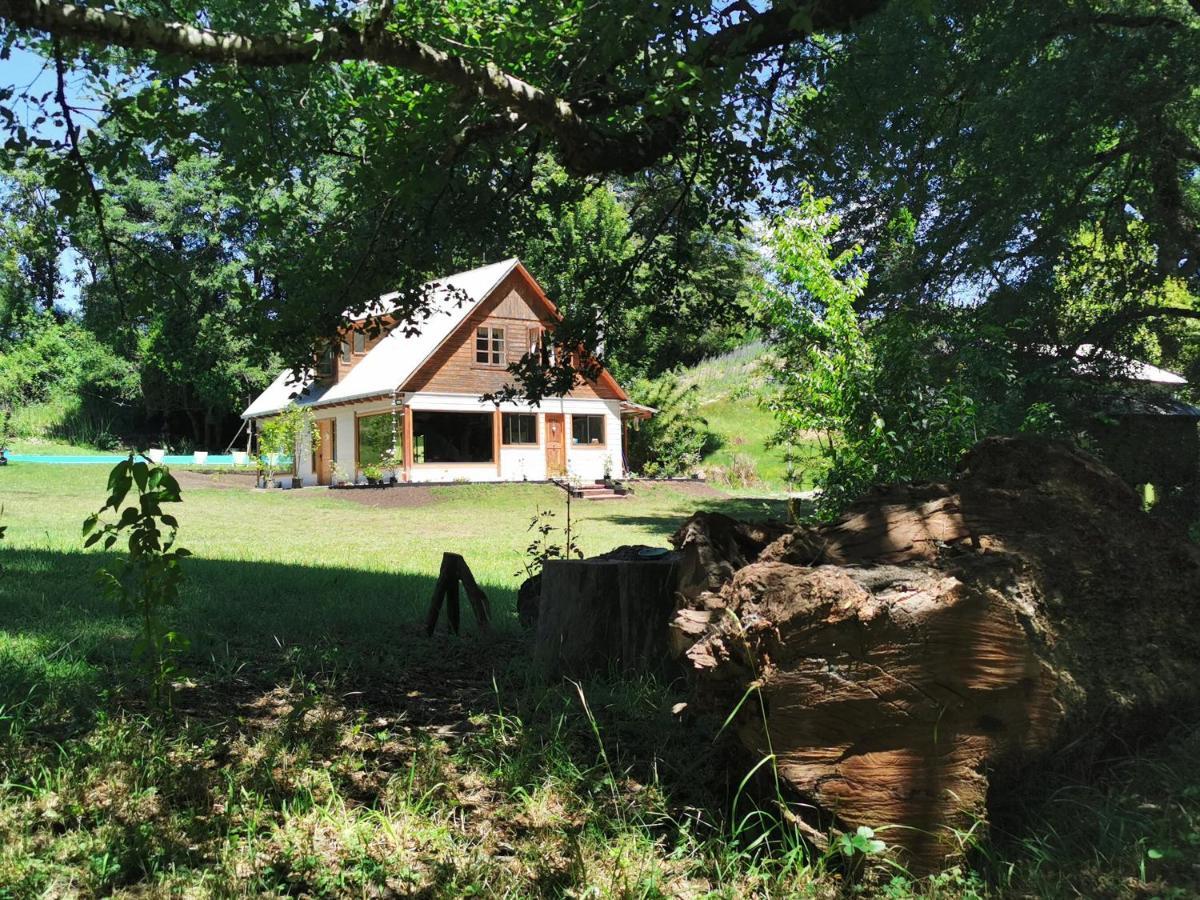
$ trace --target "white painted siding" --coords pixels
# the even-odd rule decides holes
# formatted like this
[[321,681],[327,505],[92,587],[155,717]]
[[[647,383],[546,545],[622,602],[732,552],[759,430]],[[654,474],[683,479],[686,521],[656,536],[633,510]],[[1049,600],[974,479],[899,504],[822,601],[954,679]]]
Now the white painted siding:
[[[418,464],[413,467],[411,480],[429,482],[480,481],[541,481],[546,480],[545,413],[563,413],[568,477],[587,483],[603,477],[606,467],[614,478],[624,477],[620,401],[566,398],[545,401],[539,408],[523,402],[502,403],[499,408],[501,412],[524,412],[538,414],[538,444],[529,446],[501,447],[500,470],[492,463],[473,465]],[[351,477],[358,477],[356,450],[356,420],[359,415],[387,412],[393,408],[390,400],[376,400],[327,410],[314,409],[317,419],[333,418],[337,445],[332,461]],[[417,410],[456,412],[493,412],[495,404],[482,402],[477,395],[438,393],[417,393],[399,397],[397,401]],[[605,419],[605,447],[572,445],[571,415],[603,415]],[[298,465],[304,484],[316,484],[315,461],[306,441]]]
[[624,478],[624,473],[621,443],[622,437],[619,401],[590,401],[590,407],[567,409],[570,414],[603,414],[605,418],[605,446],[595,447],[571,444],[573,432],[569,414],[565,425],[565,433],[568,441],[567,456],[568,477],[585,482],[601,479],[604,475],[606,467],[613,478]]

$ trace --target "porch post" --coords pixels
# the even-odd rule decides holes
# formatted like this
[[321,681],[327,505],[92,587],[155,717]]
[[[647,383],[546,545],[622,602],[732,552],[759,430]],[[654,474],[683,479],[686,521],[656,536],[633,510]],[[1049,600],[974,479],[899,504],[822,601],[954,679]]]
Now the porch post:
[[403,424],[403,463],[406,482],[411,482],[412,478],[413,456],[413,434],[412,411],[410,406],[406,401],[402,408]]
[[499,404],[494,407],[493,420],[493,450],[495,461],[497,477],[501,478],[501,441],[502,425],[501,414]]

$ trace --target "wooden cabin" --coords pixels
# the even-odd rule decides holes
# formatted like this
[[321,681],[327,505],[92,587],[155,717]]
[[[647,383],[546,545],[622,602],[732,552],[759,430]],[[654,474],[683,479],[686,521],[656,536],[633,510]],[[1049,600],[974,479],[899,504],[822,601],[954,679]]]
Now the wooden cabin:
[[563,396],[543,399],[538,407],[518,400],[497,404],[481,399],[514,381],[507,368],[548,338],[561,318],[555,306],[519,260],[514,258],[433,281],[424,287],[430,316],[411,327],[398,325],[392,313],[398,294],[383,295],[366,316],[352,317],[337,342],[317,365],[315,375],[302,383],[287,369],[241,414],[256,423],[279,413],[294,402],[312,408],[320,438],[314,453],[300,453],[295,472],[307,484],[331,484],[339,474],[344,479],[362,480],[364,469],[382,466],[400,480],[416,482],[545,480],[556,476],[586,480],[625,476],[623,443],[625,420],[649,415],[651,411],[632,402],[606,369]]

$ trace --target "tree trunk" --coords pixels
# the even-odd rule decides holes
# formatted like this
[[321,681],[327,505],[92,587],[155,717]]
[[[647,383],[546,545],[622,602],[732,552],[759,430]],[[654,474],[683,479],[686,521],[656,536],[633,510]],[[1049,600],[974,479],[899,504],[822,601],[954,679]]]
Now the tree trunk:
[[[1200,548],[1142,512],[1131,490],[1093,459],[1057,443],[990,438],[970,453],[961,474],[948,485],[902,486],[876,492],[828,527],[797,530],[779,539],[716,590],[702,593],[672,619],[672,646],[695,674],[702,694],[726,711],[751,690],[762,700],[741,705],[737,736],[755,754],[774,752],[780,775],[789,787],[844,826],[898,826],[883,833],[914,871],[930,871],[960,851],[952,829],[966,830],[988,815],[990,800],[1025,787],[1032,772],[1046,772],[1048,762],[1100,753],[1113,734],[1135,739],[1156,711],[1200,702],[1200,632],[1194,620],[1200,589]],[[688,545],[705,542],[705,529],[693,519],[677,536],[685,559],[704,555]]]
[[615,668],[622,671],[659,670],[667,661],[667,626],[675,606],[674,592],[679,570],[676,554],[650,559],[636,557],[637,548],[622,548],[613,556],[582,560],[554,560],[546,562],[541,577],[541,597],[538,605],[535,659],[539,667],[549,675],[576,675]]

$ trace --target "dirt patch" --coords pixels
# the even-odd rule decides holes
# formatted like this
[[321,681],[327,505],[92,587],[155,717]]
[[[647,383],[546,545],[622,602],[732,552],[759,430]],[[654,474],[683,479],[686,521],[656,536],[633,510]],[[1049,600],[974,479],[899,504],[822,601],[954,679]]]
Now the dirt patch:
[[437,498],[429,485],[418,485],[412,484],[373,488],[350,488],[330,491],[330,496],[360,505],[376,508],[410,508],[431,505],[437,502]]

